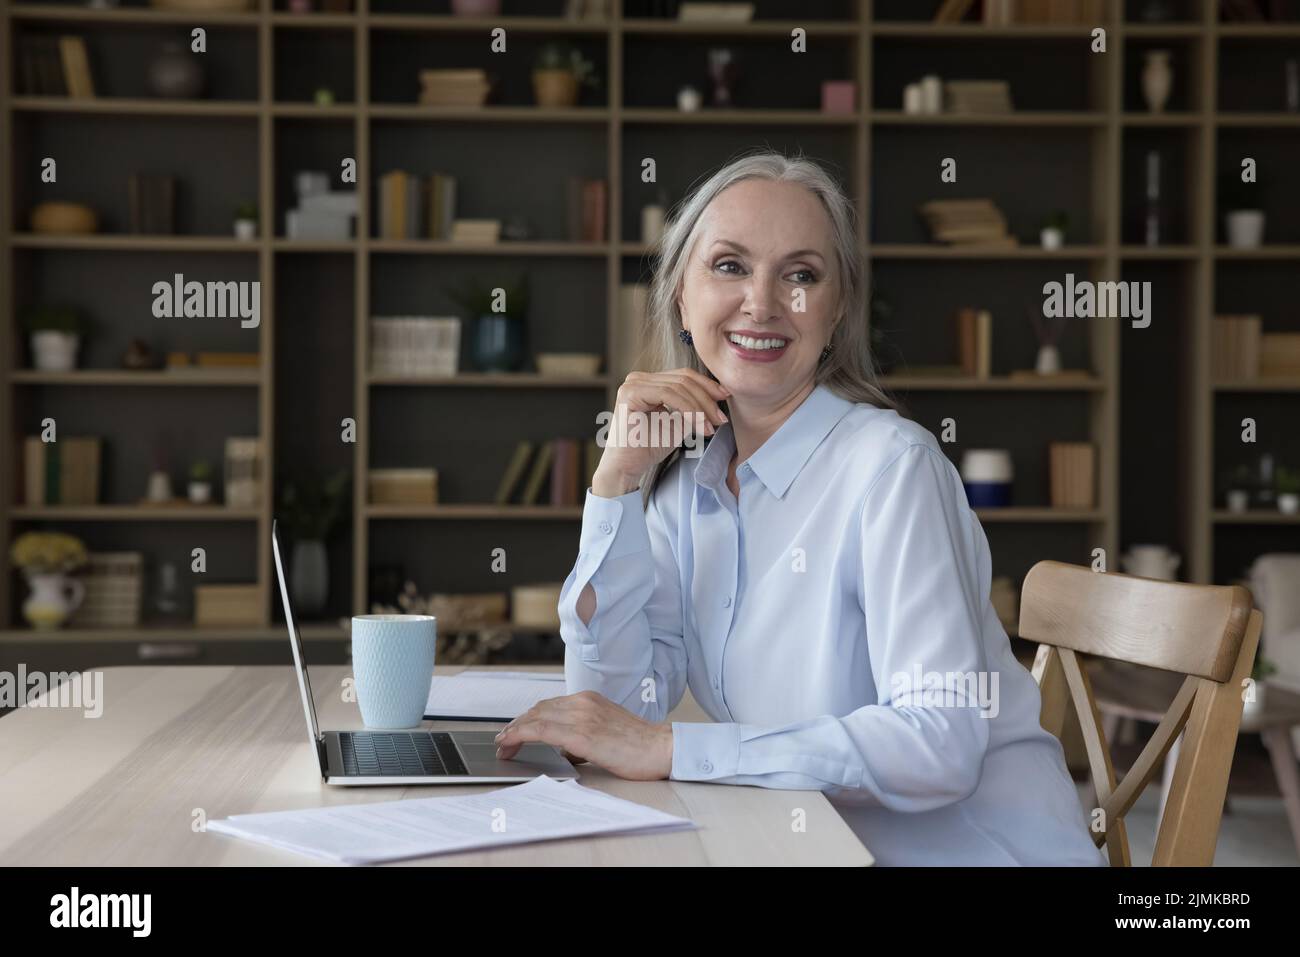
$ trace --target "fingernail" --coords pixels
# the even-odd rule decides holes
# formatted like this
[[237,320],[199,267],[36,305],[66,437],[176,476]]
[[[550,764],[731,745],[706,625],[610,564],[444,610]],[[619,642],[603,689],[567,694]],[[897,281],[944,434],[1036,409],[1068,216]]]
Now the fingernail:
[[496,750],[496,757],[500,758],[501,757],[503,753],[503,749],[499,747]]

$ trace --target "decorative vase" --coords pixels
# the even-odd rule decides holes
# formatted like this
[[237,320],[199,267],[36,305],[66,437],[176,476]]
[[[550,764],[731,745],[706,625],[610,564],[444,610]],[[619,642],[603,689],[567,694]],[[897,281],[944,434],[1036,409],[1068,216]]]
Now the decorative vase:
[[151,88],[156,95],[164,98],[191,99],[201,97],[204,86],[204,71],[201,62],[180,43],[170,42],[163,45],[163,52],[156,57],[150,65],[148,74]]
[[187,490],[189,501],[194,504],[206,504],[211,501],[212,489],[212,483],[205,481],[190,481]]
[[1061,368],[1061,361],[1058,348],[1054,345],[1040,345],[1037,356],[1035,370],[1039,374],[1047,375],[1060,373]]
[[1000,449],[969,449],[964,452],[961,460],[960,473],[970,506],[974,508],[990,508],[1005,507],[1011,505],[1014,473],[1013,463],[1009,451]]
[[538,106],[548,108],[572,107],[578,102],[579,86],[577,76],[572,70],[565,68],[534,69],[532,76],[534,93]]
[[318,615],[324,611],[328,593],[329,576],[327,551],[323,542],[318,540],[304,540],[295,542],[292,557],[290,589],[296,612],[305,615]]
[[75,368],[80,339],[78,334],[47,330],[31,333],[31,348],[34,366],[38,371],[63,372],[71,371]]
[[1292,493],[1280,493],[1277,499],[1278,507],[1281,512],[1285,514],[1292,515],[1300,513],[1300,494]]
[[22,607],[24,617],[34,628],[46,630],[59,628],[80,605],[85,595],[85,586],[81,581],[61,573],[28,573],[26,577],[31,589],[31,594]]
[[234,222],[234,233],[236,238],[240,240],[249,241],[256,239],[257,233],[257,221],[252,219],[236,219]]
[[694,112],[699,110],[702,104],[702,94],[695,88],[691,86],[682,86],[677,93],[677,105],[680,112]]
[[146,494],[146,500],[151,503],[158,504],[170,503],[173,497],[170,475],[164,470],[159,469],[152,472],[148,479]]
[[1046,250],[1056,250],[1062,248],[1064,241],[1064,234],[1062,230],[1056,227],[1044,227],[1040,232],[1040,239],[1042,248]]
[[473,360],[479,370],[487,372],[504,372],[517,371],[524,358],[524,339],[522,322],[516,318],[504,315],[485,314],[479,316],[476,322],[473,346]]
[[1234,210],[1225,213],[1225,229],[1229,245],[1234,248],[1256,248],[1262,245],[1265,223],[1265,213],[1261,210]]
[[1249,490],[1243,489],[1233,489],[1226,492],[1226,502],[1228,510],[1233,513],[1243,513],[1249,511],[1250,499],[1250,494]]
[[1172,68],[1170,64],[1170,52],[1166,50],[1151,50],[1146,53],[1146,60],[1141,79],[1144,97],[1151,112],[1158,113],[1163,111],[1169,97],[1172,86]]
[[481,17],[496,16],[500,14],[501,6],[500,0],[451,0],[451,9],[453,14],[458,16]]

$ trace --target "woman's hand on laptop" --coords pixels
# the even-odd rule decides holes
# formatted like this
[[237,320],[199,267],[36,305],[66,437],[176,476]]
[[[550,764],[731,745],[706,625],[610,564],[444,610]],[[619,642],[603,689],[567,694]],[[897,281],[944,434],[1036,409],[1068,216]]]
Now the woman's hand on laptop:
[[650,722],[636,716],[596,692],[584,692],[543,700],[508,724],[497,737],[498,757],[512,759],[526,742],[540,742],[561,748],[569,758],[589,761],[620,777],[631,780],[656,780],[669,778],[672,770],[673,736],[671,723]]

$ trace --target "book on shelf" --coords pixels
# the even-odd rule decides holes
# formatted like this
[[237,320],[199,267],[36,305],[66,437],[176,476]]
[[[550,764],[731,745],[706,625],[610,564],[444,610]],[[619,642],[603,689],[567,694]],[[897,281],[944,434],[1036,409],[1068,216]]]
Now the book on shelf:
[[533,443],[527,440],[521,440],[517,444],[499,483],[494,502],[498,505],[505,505],[509,504],[531,458],[534,450]]
[[567,214],[567,225],[566,238],[571,241],[592,242],[604,242],[606,238],[606,223],[607,189],[606,180],[575,176],[569,176],[566,182]]
[[99,505],[99,483],[102,440],[97,437],[66,437],[53,442],[45,442],[38,436],[28,436],[24,442],[24,503],[30,505]]
[[747,2],[694,2],[694,0],[687,0],[679,5],[677,19],[682,22],[716,22],[737,23],[748,22],[753,19],[755,4]]
[[225,442],[224,473],[225,505],[232,508],[254,508],[261,504],[261,488],[264,469],[264,454],[261,440],[257,437],[228,437]]
[[92,98],[96,95],[84,39],[78,36],[24,36],[18,39],[18,69],[16,78],[19,94],[47,95]]
[[991,313],[987,310],[964,307],[956,315],[956,336],[958,351],[958,363],[964,375],[974,378],[988,379],[991,375],[991,356],[992,346]]
[[578,503],[578,487],[580,466],[582,451],[578,440],[573,438],[557,438],[552,441],[553,449],[550,483],[550,505],[555,506],[572,506]]
[[985,81],[953,80],[944,82],[945,105],[950,113],[1008,113],[1013,111],[1009,82],[997,80]]
[[370,319],[370,367],[373,375],[450,376],[457,374],[459,360],[461,320],[457,317],[423,317],[417,316],[376,317]]
[[932,239],[941,243],[1005,246],[1016,246],[1016,239],[1008,234],[1006,218],[993,201],[986,198],[934,200],[921,204],[919,211],[931,232]]
[[482,106],[486,101],[492,88],[492,78],[481,68],[443,68],[419,70],[418,77],[421,87],[417,102],[423,105],[442,106]]
[[1282,377],[1291,378],[1300,377],[1300,333],[1264,333],[1260,335],[1259,374],[1260,378]]
[[437,468],[381,468],[368,471],[368,498],[371,505],[437,505],[439,500],[438,473]]
[[1052,507],[1069,508],[1092,508],[1095,504],[1095,478],[1096,448],[1091,442],[1051,442],[1049,448],[1050,503]]
[[1001,23],[1013,23],[1059,25],[1093,25],[1102,23],[1105,17],[1104,0],[998,0],[999,14],[1006,18],[997,21]]
[[434,172],[429,175],[427,195],[429,204],[427,214],[428,238],[445,240],[451,237],[452,224],[455,220],[457,178],[449,174],[438,172]]
[[1253,380],[1260,374],[1261,336],[1262,318],[1257,315],[1221,315],[1214,318],[1211,327],[1211,377],[1215,381]]
[[538,504],[543,487],[549,477],[551,464],[554,454],[554,444],[549,441],[542,444],[538,449],[522,493],[520,504],[527,505],[533,505]]
[[960,22],[974,5],[976,0],[944,0],[937,10],[933,19],[933,23],[953,23]]
[[457,219],[452,222],[449,238],[451,242],[474,244],[490,244],[500,242],[501,223],[500,219]]
[[174,233],[174,214],[176,191],[176,178],[168,175],[134,173],[129,176],[128,183],[130,223],[130,232],[134,234],[157,235],[169,235]]

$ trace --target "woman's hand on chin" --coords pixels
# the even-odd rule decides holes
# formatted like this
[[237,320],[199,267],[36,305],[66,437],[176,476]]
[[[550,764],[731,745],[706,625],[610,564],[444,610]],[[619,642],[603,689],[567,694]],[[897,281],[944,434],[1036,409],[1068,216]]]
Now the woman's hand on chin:
[[673,736],[671,723],[655,723],[639,718],[596,692],[585,692],[544,700],[508,724],[497,737],[498,756],[503,759],[513,758],[525,742],[540,742],[560,747],[571,762],[587,761],[628,780],[658,780],[670,777],[672,768]]

